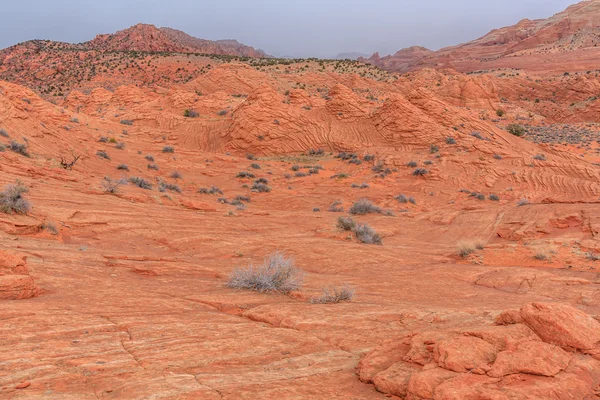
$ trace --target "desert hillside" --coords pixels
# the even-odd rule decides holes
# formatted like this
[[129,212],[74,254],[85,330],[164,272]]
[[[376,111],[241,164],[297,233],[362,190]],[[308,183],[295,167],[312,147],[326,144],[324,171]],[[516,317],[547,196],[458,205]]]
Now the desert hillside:
[[[436,399],[594,399],[600,384],[600,183],[599,78],[595,72],[503,69],[466,74],[457,69],[422,68],[401,74],[357,61],[267,58],[251,52],[226,55],[219,48],[240,48],[235,41],[205,43],[182,32],[143,25],[80,45],[35,40],[0,51],[0,321],[0,399]],[[434,56],[424,48],[412,48],[400,57]],[[593,0],[568,9],[575,16],[598,3]],[[540,37],[539,23],[528,22],[528,38]]]

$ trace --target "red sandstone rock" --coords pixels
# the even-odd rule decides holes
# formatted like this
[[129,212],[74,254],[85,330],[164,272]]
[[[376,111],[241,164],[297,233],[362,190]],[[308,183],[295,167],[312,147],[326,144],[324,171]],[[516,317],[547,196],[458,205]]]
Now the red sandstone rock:
[[520,343],[515,350],[502,351],[498,354],[492,369],[488,373],[489,376],[499,378],[507,375],[519,373],[546,376],[553,376],[567,367],[570,359],[570,355],[559,347],[539,341],[532,341]]
[[600,340],[600,323],[590,316],[568,305],[551,303],[533,303],[525,306],[521,309],[521,314],[526,323],[531,327],[543,341],[563,347],[568,347],[576,349],[592,349]]

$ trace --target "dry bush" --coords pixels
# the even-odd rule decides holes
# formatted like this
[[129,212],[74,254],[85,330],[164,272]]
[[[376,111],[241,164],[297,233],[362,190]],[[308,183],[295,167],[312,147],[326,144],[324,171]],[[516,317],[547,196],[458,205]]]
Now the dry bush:
[[334,304],[339,303],[345,301],[350,301],[354,298],[355,294],[355,289],[348,284],[344,284],[340,287],[331,287],[323,288],[321,296],[317,297],[313,297],[309,299],[309,302],[313,304]]
[[350,209],[349,208],[349,213],[353,215],[364,215],[372,213],[381,213],[382,209],[371,202],[367,199],[360,199],[352,205]]
[[276,252],[266,257],[262,265],[258,266],[251,265],[245,268],[236,268],[229,277],[228,286],[235,289],[245,289],[252,290],[263,293],[268,292],[287,294],[302,287],[304,272],[296,266],[292,257],[286,257],[284,253]]
[[361,243],[365,244],[369,244],[382,245],[382,240],[380,235],[375,231],[367,224],[357,224],[352,230],[356,237]]
[[29,189],[23,185],[23,183],[17,180],[15,184],[10,184],[6,186],[2,192],[0,192],[0,212],[7,213],[27,214],[31,210],[31,206],[28,200],[23,197],[24,194],[28,193]]
[[485,246],[484,242],[480,240],[463,240],[458,243],[458,255],[463,258],[466,258],[477,250],[483,250]]

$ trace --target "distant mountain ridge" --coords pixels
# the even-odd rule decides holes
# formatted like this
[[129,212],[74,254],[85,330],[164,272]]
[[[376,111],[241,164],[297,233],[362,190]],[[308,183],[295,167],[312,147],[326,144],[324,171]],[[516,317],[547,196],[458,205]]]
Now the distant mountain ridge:
[[112,34],[97,35],[93,40],[83,43],[82,47],[93,49],[119,51],[175,52],[212,54],[251,57],[269,57],[262,50],[258,50],[234,40],[225,40],[211,41],[194,37],[182,31],[166,27],[160,28],[147,24],[139,24]]
[[567,70],[570,65],[577,69],[596,69],[600,55],[600,0],[586,0],[569,7],[565,10],[547,19],[532,20],[524,19],[514,25],[493,30],[480,38],[460,45],[445,48],[434,52],[418,46],[400,50],[396,54],[382,57],[376,53],[368,59],[364,58],[360,60],[394,72],[405,72],[422,68],[450,68],[465,72],[497,68],[517,68],[539,70]]

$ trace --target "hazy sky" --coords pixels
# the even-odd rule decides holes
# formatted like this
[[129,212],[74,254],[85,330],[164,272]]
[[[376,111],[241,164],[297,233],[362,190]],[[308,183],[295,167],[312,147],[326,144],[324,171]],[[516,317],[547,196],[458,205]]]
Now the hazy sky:
[[361,52],[370,54],[378,50],[383,55],[414,44],[436,49],[475,39],[495,28],[513,24],[524,18],[546,18],[562,10],[576,1],[561,0],[350,0],[162,0],[0,0],[0,49],[30,39],[49,39],[72,42],[90,41],[97,33],[112,33],[140,22],[180,29],[194,36],[212,40],[233,38],[277,56],[301,56],[332,57],[342,52]]

